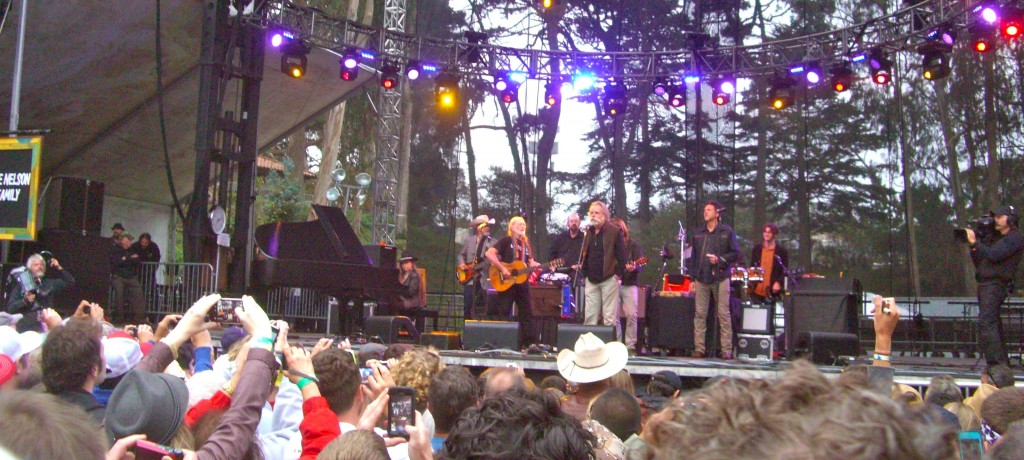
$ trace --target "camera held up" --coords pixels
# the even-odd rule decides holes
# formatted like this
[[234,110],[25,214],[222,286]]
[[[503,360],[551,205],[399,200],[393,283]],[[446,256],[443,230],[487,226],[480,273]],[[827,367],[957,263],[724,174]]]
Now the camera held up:
[[[969,221],[969,225],[974,231],[978,240],[983,240],[996,233],[995,226],[995,219],[991,216],[983,216]],[[965,243],[968,242],[967,237],[967,233],[965,228],[959,228],[954,230],[954,236],[956,241]]]

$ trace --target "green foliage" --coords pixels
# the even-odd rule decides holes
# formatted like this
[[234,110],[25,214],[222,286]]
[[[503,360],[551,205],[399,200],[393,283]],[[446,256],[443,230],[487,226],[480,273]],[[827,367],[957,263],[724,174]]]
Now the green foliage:
[[256,220],[256,226],[271,222],[282,221],[286,222],[303,220],[309,208],[309,202],[303,192],[303,184],[288,179],[290,172],[294,165],[289,158],[285,157],[281,160],[285,170],[284,172],[271,170],[263,177],[257,178]]

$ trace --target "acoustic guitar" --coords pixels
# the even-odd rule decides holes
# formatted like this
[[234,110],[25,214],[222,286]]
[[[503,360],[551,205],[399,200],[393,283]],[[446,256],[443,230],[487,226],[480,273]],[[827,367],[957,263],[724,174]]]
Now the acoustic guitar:
[[[524,262],[516,260],[510,263],[506,263],[502,262],[501,265],[505,267],[511,272],[511,276],[506,276],[502,274],[498,266],[493,265],[490,267],[489,278],[492,284],[493,289],[499,292],[504,292],[516,284],[521,284],[527,281],[529,274],[535,269],[528,267]],[[561,267],[565,262],[561,259],[555,259],[541,266],[550,269]]]
[[464,269],[456,266],[456,273],[458,282],[463,285],[470,284],[468,283],[472,282],[476,274],[476,262],[466,263],[466,268]]

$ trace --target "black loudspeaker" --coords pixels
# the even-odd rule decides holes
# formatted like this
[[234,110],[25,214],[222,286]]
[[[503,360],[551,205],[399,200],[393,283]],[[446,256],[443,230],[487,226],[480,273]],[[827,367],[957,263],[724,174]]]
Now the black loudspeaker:
[[105,188],[103,183],[80,178],[68,177],[54,177],[47,188],[44,200],[43,228],[61,230],[83,234],[99,236],[101,230]]
[[368,337],[379,336],[385,344],[400,343],[418,344],[420,340],[420,335],[412,321],[408,317],[402,316],[374,316],[366,319],[364,332]]
[[558,325],[557,340],[557,347],[559,350],[566,349],[573,349],[580,336],[589,332],[594,334],[604,342],[608,343],[615,340],[615,331],[614,326],[571,324],[567,323]]
[[340,308],[336,299],[333,299],[328,302],[328,311],[326,319],[326,334],[329,336],[333,336],[342,335],[341,318]]
[[420,335],[420,344],[424,346],[431,346],[438,350],[460,350],[460,335],[456,332],[451,332],[435,331],[430,333],[425,333]]
[[857,334],[857,321],[858,303],[861,296],[860,282],[855,279],[804,278],[799,280],[799,286],[792,288],[792,294],[786,298],[785,309],[785,322],[786,350],[793,350],[799,336],[805,332],[821,332]]
[[[686,295],[680,296],[657,296],[652,296],[648,316],[649,329],[651,330],[651,346],[662,349],[685,350],[691,350],[695,347],[694,335],[695,297]],[[705,337],[705,348],[709,355],[717,351],[719,344],[719,336],[717,322],[717,316],[714,307],[709,306],[707,318],[707,329]]]
[[823,365],[836,365],[841,357],[850,356],[857,356],[861,355],[859,340],[856,334],[840,333],[808,332],[802,332],[798,338],[793,353],[797,356],[809,356],[813,363]]
[[463,346],[465,350],[474,351],[482,348],[493,349],[505,349],[518,350],[518,322],[496,321],[483,321],[467,320],[464,325]]

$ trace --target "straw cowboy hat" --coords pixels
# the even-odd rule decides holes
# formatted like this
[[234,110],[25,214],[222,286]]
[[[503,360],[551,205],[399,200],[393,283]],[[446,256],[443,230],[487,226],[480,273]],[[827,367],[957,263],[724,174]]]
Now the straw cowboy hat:
[[628,352],[626,346],[620,342],[605,343],[593,333],[587,333],[580,336],[572,350],[565,349],[560,352],[557,358],[557,366],[561,376],[572,382],[581,383],[588,383],[595,382],[609,378],[624,368],[628,359]]
[[490,218],[485,214],[483,214],[478,216],[471,221],[468,226],[472,227],[476,227],[482,224],[486,224],[492,226],[496,223],[495,218]]

